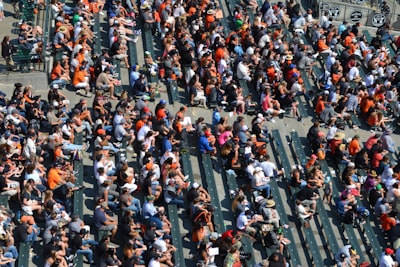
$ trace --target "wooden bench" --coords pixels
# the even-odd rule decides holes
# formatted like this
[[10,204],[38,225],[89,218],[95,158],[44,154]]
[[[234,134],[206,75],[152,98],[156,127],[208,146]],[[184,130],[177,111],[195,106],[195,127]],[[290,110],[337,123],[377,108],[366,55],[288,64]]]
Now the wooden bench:
[[[336,240],[335,234],[334,234],[332,226],[329,222],[329,218],[326,211],[321,199],[317,199],[317,209],[320,215],[315,217],[317,220],[319,217],[320,224],[324,231],[325,235],[325,239],[333,254],[332,260],[334,260],[334,253],[339,250],[339,246]],[[290,134],[291,138],[291,144],[298,160],[303,167],[305,166],[307,157],[305,153],[300,139],[296,131],[292,131]]]
[[[117,79],[120,80],[121,80],[121,73],[120,60],[118,59],[113,59],[113,65],[115,65],[115,67],[114,71],[118,73],[118,75]],[[114,86],[114,94],[116,94],[117,95],[122,93],[122,86],[120,85],[118,86]]]
[[180,154],[181,156],[182,166],[185,174],[188,175],[189,175],[189,180],[192,184],[194,183],[194,179],[192,167],[190,157],[190,153],[189,151],[185,149],[186,150],[181,150]]
[[[242,235],[241,242],[242,240],[243,249],[246,253],[250,253],[251,257],[248,260],[248,266],[255,266],[256,263],[255,260],[253,251],[254,249],[252,242],[249,237],[243,236]],[[235,172],[227,171],[221,173],[226,176],[225,177],[228,187],[229,195],[232,200],[233,195],[230,194],[231,191],[235,191],[238,187],[236,180],[236,175],[233,173]]]
[[297,108],[299,113],[302,118],[304,118],[308,117],[308,113],[305,107],[304,103],[301,98],[300,96],[295,96],[295,100],[299,103],[298,104]]
[[204,175],[208,193],[212,196],[211,203],[215,209],[213,213],[214,223],[215,232],[222,233],[226,231],[220,203],[218,195],[218,189],[215,183],[215,178],[214,178],[212,162],[209,154],[202,154],[201,157],[200,168],[202,168]]
[[93,15],[94,20],[95,20],[93,28],[93,32],[96,32],[98,37],[93,45],[93,51],[94,55],[98,55],[97,56],[101,55],[101,41],[100,36],[101,32],[100,25],[100,16],[99,12],[95,13]]
[[6,195],[0,195],[0,206],[3,206],[7,208],[9,207],[9,202],[10,196]]
[[[83,190],[75,190],[73,194],[73,212],[79,215],[79,218],[83,218]],[[73,163],[74,171],[76,171],[77,172],[75,185],[78,186],[82,186],[83,184],[84,170],[83,165],[83,161],[81,160],[79,161],[74,161]],[[82,145],[83,141],[82,131],[78,132],[75,132],[75,138],[74,142],[78,145]]]
[[307,162],[307,157],[304,151],[303,146],[301,142],[300,138],[297,132],[297,131],[294,130],[290,132],[291,144],[296,154],[297,159],[299,164],[304,168]]
[[305,246],[306,245],[307,245],[309,249],[308,250],[310,257],[313,262],[314,266],[324,266],[324,263],[320,252],[321,250],[318,245],[315,238],[315,235],[312,228],[311,227],[305,228],[307,227],[302,227],[305,234],[306,242]]
[[170,103],[174,105],[175,103],[179,103],[180,98],[179,96],[178,85],[176,80],[170,80],[168,83],[167,89],[169,93],[170,99]]
[[242,88],[243,92],[243,96],[246,96],[244,97],[248,96],[249,92],[249,90],[248,86],[247,81],[243,80],[239,80],[239,86]]
[[370,43],[372,41],[372,37],[369,31],[370,30],[363,30],[362,32],[365,36],[368,43]]
[[[280,217],[281,224],[284,225],[289,225],[289,220],[287,216],[287,212],[284,207],[283,204],[282,197],[280,197],[278,186],[276,179],[271,179],[270,183],[271,187],[271,192],[274,197],[275,205],[275,207]],[[296,243],[292,242],[286,246],[290,259],[291,262],[291,266],[302,266],[302,264],[297,250]],[[293,233],[291,229],[289,228],[285,228],[284,226],[283,230],[284,232],[284,236],[290,240],[294,241]]]
[[[347,239],[348,241],[357,252],[360,257],[360,262],[361,262],[365,261],[364,256],[362,253],[362,251],[353,227],[352,225],[348,224],[344,224],[342,223],[343,228],[345,231],[347,235]],[[337,187],[336,181],[334,181],[338,179],[337,177],[332,177],[332,194],[333,198],[338,198],[340,194]],[[331,175],[331,173],[326,160],[319,160],[320,165],[321,167],[321,171],[324,173],[328,173],[326,174]]]
[[[153,40],[153,36],[151,31],[149,30],[147,31],[142,31],[143,42],[144,48],[146,51],[150,52],[150,53],[152,57],[154,61],[155,59],[155,54]],[[158,82],[158,75],[154,76],[149,74],[147,77],[149,82]]]
[[280,165],[284,170],[285,174],[284,175],[286,179],[287,182],[290,183],[290,179],[291,165],[287,155],[284,148],[283,147],[283,143],[280,135],[279,130],[275,129],[271,131],[271,135],[273,142],[275,146],[275,150],[278,154],[279,155]]
[[22,242],[19,244],[18,257],[18,267],[26,267],[30,266],[30,253],[31,243],[29,242]]
[[181,266],[185,266],[185,260],[183,252],[183,248],[179,223],[178,211],[176,205],[168,205],[167,210],[168,208],[168,218],[171,223],[174,227],[171,228],[172,243],[177,249],[173,255],[174,257],[174,261],[175,265]]
[[353,127],[355,126],[359,127],[361,126],[361,122],[358,117],[358,115],[354,112],[350,112],[351,119]]

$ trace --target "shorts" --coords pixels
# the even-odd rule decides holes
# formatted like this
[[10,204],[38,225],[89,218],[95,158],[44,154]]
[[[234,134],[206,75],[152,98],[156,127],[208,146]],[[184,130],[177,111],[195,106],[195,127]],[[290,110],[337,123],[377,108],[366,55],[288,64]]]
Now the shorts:
[[269,108],[265,111],[265,113],[270,115],[271,114],[275,111],[273,110],[275,109]]
[[125,54],[118,54],[116,55],[115,55],[112,57],[120,60],[124,59],[127,55]]
[[104,84],[100,86],[99,89],[104,90],[108,90],[110,87],[110,85],[108,84]]
[[104,225],[102,226],[101,226],[99,230],[104,231],[112,231],[115,227],[115,225]]

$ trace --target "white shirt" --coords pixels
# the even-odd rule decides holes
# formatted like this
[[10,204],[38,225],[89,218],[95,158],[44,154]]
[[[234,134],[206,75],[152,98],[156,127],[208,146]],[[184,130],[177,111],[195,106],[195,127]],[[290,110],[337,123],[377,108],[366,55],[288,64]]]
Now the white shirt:
[[36,147],[34,141],[33,142],[32,138],[28,138],[26,143],[24,147],[24,156],[25,154],[26,158],[30,158],[32,154],[36,154]]
[[276,170],[276,167],[274,163],[269,161],[263,161],[265,162],[261,162],[261,164],[260,164],[266,177],[274,177],[274,170]]
[[245,212],[241,212],[239,216],[238,215],[237,223],[236,225],[238,229],[244,231],[248,222],[248,219],[246,215],[245,216]]
[[150,130],[151,130],[150,127],[146,124],[142,126],[139,130],[137,134],[137,140],[141,142],[144,141],[145,137]]
[[228,67],[226,60],[222,58],[219,63],[218,66],[218,73],[223,74],[223,73]]
[[391,267],[395,266],[395,263],[393,259],[390,255],[387,255],[383,252],[381,257],[379,261],[379,267]]
[[255,169],[255,165],[254,164],[250,164],[246,167],[246,171],[248,174],[250,179],[253,179],[253,174]]
[[148,262],[148,267],[159,267],[161,266],[159,261],[154,259],[155,258],[151,259],[149,263]]
[[260,39],[258,43],[258,45],[260,48],[264,48],[266,44],[271,42],[271,39],[269,35],[268,34],[264,34]]
[[121,115],[117,113],[114,117],[113,124],[114,127],[117,127],[115,126],[121,124],[122,119],[124,118],[123,115]]
[[243,61],[240,61],[237,67],[237,75],[239,79],[251,80],[250,76],[249,75],[249,69],[244,63],[243,65]]
[[354,66],[355,67],[352,67],[349,71],[348,76],[349,74],[349,80],[352,81],[353,81],[355,77],[359,76],[359,70],[358,68]]

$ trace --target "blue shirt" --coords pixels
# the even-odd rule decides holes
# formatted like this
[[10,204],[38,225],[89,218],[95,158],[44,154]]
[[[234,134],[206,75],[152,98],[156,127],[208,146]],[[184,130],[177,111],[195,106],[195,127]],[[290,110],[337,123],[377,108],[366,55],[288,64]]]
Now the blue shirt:
[[200,135],[199,142],[199,148],[200,152],[204,154],[205,153],[208,151],[212,151],[213,149],[210,145],[208,140],[203,134],[201,137]]
[[172,144],[168,139],[167,137],[164,137],[162,143],[162,151],[163,155],[166,151],[172,151]]
[[131,71],[130,74],[130,86],[133,87],[137,79],[138,81],[139,77],[140,73],[136,71]]
[[106,216],[104,211],[101,210],[101,208],[96,208],[95,212],[94,213],[94,218],[95,226],[98,228],[102,227],[107,220]]

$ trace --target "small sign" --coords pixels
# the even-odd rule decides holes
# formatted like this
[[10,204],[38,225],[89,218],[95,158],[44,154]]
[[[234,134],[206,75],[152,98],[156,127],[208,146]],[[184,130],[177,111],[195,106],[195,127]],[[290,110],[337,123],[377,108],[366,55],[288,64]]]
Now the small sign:
[[321,10],[329,10],[329,4],[325,3],[322,3],[321,6]]
[[360,11],[353,11],[350,16],[350,20],[355,23],[360,21],[362,18],[362,12]]
[[386,19],[385,15],[381,14],[375,14],[372,18],[372,25],[375,27],[379,27],[383,25],[386,21]]
[[340,11],[338,7],[330,7],[329,10],[330,16],[333,17],[337,17],[339,15]]

